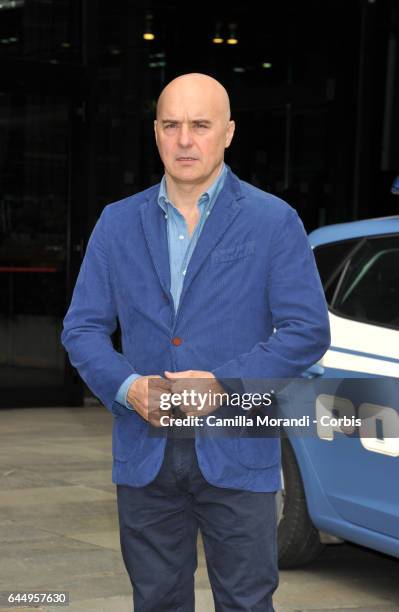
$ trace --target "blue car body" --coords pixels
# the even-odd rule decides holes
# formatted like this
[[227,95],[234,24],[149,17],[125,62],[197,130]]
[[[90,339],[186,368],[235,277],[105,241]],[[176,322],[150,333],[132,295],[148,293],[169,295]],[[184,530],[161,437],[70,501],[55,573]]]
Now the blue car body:
[[322,532],[395,556],[399,557],[399,265],[399,216],[386,218],[366,220],[327,226],[314,231],[308,236],[319,267],[329,306],[332,341],[331,347],[321,361],[307,372],[308,377],[318,381],[317,401],[307,403],[305,410],[309,417],[318,418],[318,409],[329,410],[334,416],[350,415],[363,418],[362,425],[324,429],[316,427],[312,436],[289,436],[303,481],[309,515],[315,527]]

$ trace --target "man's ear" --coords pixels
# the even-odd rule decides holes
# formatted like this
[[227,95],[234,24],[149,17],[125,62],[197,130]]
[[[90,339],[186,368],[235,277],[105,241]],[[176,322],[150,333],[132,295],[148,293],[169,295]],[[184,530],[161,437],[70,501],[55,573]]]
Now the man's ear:
[[154,131],[156,143],[157,143],[157,133],[156,129],[157,125],[157,121],[155,118],[154,123]]
[[225,148],[227,148],[229,147],[234,135],[235,129],[235,122],[232,120],[230,120],[227,128],[226,135]]

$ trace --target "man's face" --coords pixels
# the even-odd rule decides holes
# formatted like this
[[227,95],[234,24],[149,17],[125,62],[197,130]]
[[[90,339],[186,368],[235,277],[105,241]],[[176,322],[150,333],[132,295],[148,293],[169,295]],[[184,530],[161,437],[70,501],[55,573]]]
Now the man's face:
[[226,100],[219,89],[212,83],[195,80],[191,82],[187,80],[176,82],[165,90],[159,103],[157,119],[154,123],[157,146],[167,174],[177,183],[198,184],[213,180],[216,176],[223,161],[225,148],[229,146],[234,132],[234,122],[229,120],[228,107]]

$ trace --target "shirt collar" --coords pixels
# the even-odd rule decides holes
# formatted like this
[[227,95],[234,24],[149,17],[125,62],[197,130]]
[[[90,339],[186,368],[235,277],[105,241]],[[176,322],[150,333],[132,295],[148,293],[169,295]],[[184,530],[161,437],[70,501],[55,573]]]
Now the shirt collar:
[[[223,163],[220,173],[215,180],[207,190],[200,195],[199,204],[205,203],[205,210],[210,212],[218,194],[223,186],[224,181],[227,173],[227,168],[225,163]],[[167,205],[172,204],[168,198],[165,174],[161,180],[158,198],[158,204],[166,214],[167,212]]]

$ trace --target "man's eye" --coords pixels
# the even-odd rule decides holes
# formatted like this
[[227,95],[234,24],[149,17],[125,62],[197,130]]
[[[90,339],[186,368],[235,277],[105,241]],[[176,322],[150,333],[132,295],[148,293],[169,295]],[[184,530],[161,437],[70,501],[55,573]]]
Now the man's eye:
[[209,126],[206,124],[202,123],[198,123],[197,125],[196,123],[196,127],[201,128],[206,128]]
[[176,124],[172,124],[172,123],[170,124],[165,124],[165,129],[171,129],[176,127]]

